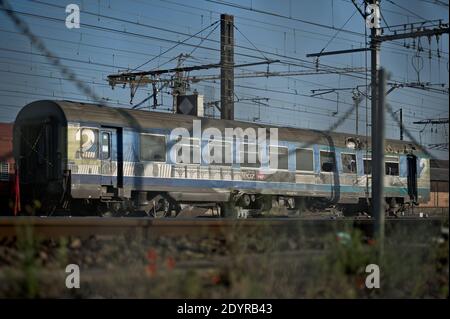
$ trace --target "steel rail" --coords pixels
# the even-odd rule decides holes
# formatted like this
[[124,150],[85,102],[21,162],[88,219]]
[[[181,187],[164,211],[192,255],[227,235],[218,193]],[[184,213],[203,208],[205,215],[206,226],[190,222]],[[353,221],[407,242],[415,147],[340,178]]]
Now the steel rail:
[[[331,218],[327,217],[313,218],[261,218],[243,219],[195,218],[168,218],[164,219],[144,218],[132,218],[126,217],[122,218],[88,217],[0,217],[0,238],[20,236],[27,229],[32,231],[37,237],[86,236],[96,236],[135,235],[139,234],[143,236],[179,236],[186,235],[193,236],[220,235],[233,230],[247,232],[262,230],[271,230],[290,229],[294,230],[301,227],[319,229],[334,227],[338,228],[350,225],[362,227],[372,225],[374,220],[370,218]],[[399,218],[386,218],[386,222],[393,225],[411,223],[427,223],[433,225],[438,225],[442,223],[442,218],[438,217],[427,218],[407,217]]]

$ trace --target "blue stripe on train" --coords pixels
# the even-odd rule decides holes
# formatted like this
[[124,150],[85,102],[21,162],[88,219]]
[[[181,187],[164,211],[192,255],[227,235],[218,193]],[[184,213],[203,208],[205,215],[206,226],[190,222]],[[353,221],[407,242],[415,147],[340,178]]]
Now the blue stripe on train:
[[[148,177],[128,177],[124,176],[124,186],[161,186],[182,187],[205,188],[234,189],[276,189],[286,191],[295,191],[330,192],[335,189],[334,185],[327,184],[323,185],[296,183],[281,183],[277,182],[237,181],[214,180],[188,179],[162,178]],[[82,184],[98,184],[101,175],[72,174],[72,182]],[[407,196],[407,188],[403,187],[385,187],[385,191],[386,195]],[[365,186],[360,186],[340,185],[339,189],[341,193],[360,193],[365,191]],[[419,188],[418,193],[423,196],[429,193],[429,189],[425,188]]]

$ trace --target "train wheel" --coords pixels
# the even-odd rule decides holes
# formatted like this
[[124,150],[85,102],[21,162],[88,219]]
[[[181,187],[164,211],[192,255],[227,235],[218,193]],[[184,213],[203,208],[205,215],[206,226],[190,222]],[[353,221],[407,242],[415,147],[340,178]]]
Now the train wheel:
[[237,208],[234,202],[232,200],[230,201],[221,203],[220,205],[220,209],[221,217],[226,218],[237,218],[238,216]]
[[251,196],[247,194],[243,194],[240,198],[238,204],[243,208],[249,208],[252,202],[251,197]]

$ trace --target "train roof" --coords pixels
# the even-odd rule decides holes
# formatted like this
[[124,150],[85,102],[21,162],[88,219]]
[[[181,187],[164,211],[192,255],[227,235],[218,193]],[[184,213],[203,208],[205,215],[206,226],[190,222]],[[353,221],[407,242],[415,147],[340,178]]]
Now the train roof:
[[[362,142],[366,140],[366,136],[359,136],[347,133],[328,133],[318,130],[283,127],[249,122],[215,119],[187,115],[147,111],[128,109],[120,107],[114,107],[63,100],[39,100],[26,105],[19,113],[17,117],[16,122],[35,116],[42,118],[42,116],[64,118],[66,122],[95,123],[106,126],[126,127],[134,129],[138,131],[145,131],[151,129],[170,129],[178,127],[183,127],[191,131],[193,126],[193,120],[201,120],[202,130],[209,127],[215,127],[222,131],[226,128],[233,128],[240,127],[244,130],[249,127],[258,128],[278,128],[278,135],[280,140],[300,142],[310,144],[317,144],[330,145],[331,143],[336,147],[346,147],[346,142],[348,138],[357,138]],[[386,151],[389,153],[401,153],[408,152],[414,148],[419,149],[410,142],[394,140],[386,140]],[[370,137],[368,143],[370,149]]]

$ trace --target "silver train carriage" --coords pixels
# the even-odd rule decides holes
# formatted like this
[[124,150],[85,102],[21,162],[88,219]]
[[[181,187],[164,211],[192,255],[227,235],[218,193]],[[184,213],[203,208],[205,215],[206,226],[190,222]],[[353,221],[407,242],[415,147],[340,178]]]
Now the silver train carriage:
[[[184,204],[218,205],[222,214],[233,214],[236,207],[267,211],[277,207],[292,212],[321,210],[328,207],[338,207],[347,212],[355,212],[370,204],[371,157],[370,146],[365,144],[366,137],[349,134],[335,133],[327,134],[319,131],[278,127],[278,146],[266,145],[266,154],[277,157],[277,166],[273,168],[270,161],[250,161],[253,139],[245,135],[247,129],[266,129],[269,133],[269,127],[260,124],[118,108],[67,101],[42,100],[27,104],[19,113],[14,124],[14,155],[18,166],[23,206],[28,213],[47,212],[71,209],[75,212],[92,211],[84,207],[95,209],[95,214],[110,214],[121,215],[137,211],[156,216],[176,215]],[[387,205],[391,211],[403,209],[411,203],[427,202],[430,195],[430,160],[415,146],[407,142],[387,140],[385,160],[385,193]],[[222,158],[230,149],[233,156],[232,164],[224,160],[208,161],[197,154],[213,142],[217,149],[222,148]],[[203,131],[209,128],[223,134],[223,140],[196,133],[195,123],[199,123]],[[181,129],[192,137],[175,140],[173,136],[173,129]],[[245,133],[227,140],[224,130],[231,129],[234,134],[240,129]],[[180,156],[180,151],[189,152],[189,156]],[[262,152],[263,147],[259,146],[256,152]],[[186,145],[179,147],[181,140]]]

